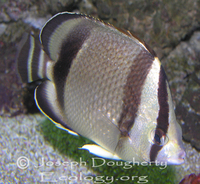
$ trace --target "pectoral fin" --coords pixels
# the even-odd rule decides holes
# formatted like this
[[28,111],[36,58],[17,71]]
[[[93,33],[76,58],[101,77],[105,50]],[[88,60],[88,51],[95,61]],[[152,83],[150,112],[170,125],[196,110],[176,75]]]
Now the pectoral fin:
[[113,159],[120,160],[120,158],[116,155],[111,153],[105,149],[95,144],[87,144],[78,149],[85,149],[89,151],[91,153],[98,156],[109,159]]

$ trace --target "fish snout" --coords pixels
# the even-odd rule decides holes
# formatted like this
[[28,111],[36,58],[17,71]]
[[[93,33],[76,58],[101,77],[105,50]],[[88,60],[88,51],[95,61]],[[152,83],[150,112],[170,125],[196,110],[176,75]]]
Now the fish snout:
[[186,152],[184,150],[180,150],[178,154],[178,156],[179,160],[183,160],[183,163],[186,156]]
[[172,157],[169,157],[167,162],[169,163],[167,164],[175,164],[176,165],[183,164],[185,160],[186,154],[184,150],[182,149],[180,150],[176,153],[177,154],[170,156]]

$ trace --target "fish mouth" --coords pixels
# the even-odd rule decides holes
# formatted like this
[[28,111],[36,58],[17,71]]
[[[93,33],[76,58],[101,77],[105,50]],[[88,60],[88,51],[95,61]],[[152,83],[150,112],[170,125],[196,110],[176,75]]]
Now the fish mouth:
[[174,155],[168,158],[167,161],[168,164],[179,165],[184,163],[185,161],[186,154],[184,150],[180,150],[179,153],[174,156]]

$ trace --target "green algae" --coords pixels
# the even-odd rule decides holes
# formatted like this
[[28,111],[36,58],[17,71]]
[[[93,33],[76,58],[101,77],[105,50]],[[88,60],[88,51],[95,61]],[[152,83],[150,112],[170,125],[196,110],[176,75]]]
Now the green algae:
[[[47,141],[56,149],[62,154],[73,159],[75,161],[80,162],[80,158],[87,163],[87,167],[97,173],[97,176],[111,176],[116,179],[111,183],[117,183],[117,184],[129,182],[132,183],[145,183],[152,184],[156,183],[163,184],[173,184],[175,180],[174,167],[176,166],[170,166],[164,167],[166,166],[146,165],[139,165],[139,167],[137,163],[134,164],[136,165],[130,164],[126,166],[124,161],[111,160],[107,159],[102,159],[91,154],[87,151],[78,149],[85,144],[94,144],[93,142],[81,136],[74,136],[68,133],[64,130],[57,128],[50,120],[46,120],[39,125],[40,131],[43,135],[46,141]],[[112,181],[107,181],[108,183]]]

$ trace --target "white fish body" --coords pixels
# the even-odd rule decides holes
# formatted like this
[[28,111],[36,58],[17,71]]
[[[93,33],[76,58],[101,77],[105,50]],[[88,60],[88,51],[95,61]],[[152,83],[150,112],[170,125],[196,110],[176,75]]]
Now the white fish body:
[[35,91],[35,100],[38,107],[46,116],[59,126],[69,131],[69,133],[78,134],[87,137],[99,145],[87,145],[82,147],[93,153],[105,157],[130,161],[134,158],[138,161],[164,161],[170,164],[180,164],[184,162],[185,153],[182,141],[182,134],[180,126],[176,120],[170,91],[165,73],[159,60],[151,49],[145,44],[128,32],[122,32],[111,25],[103,23],[99,20],[84,15],[72,13],[65,12],[57,14],[46,23],[41,31],[40,40],[42,47],[38,44],[36,39],[31,36],[25,41],[18,58],[18,70],[23,82],[30,82],[39,79],[46,79],[43,83],[38,86]]

